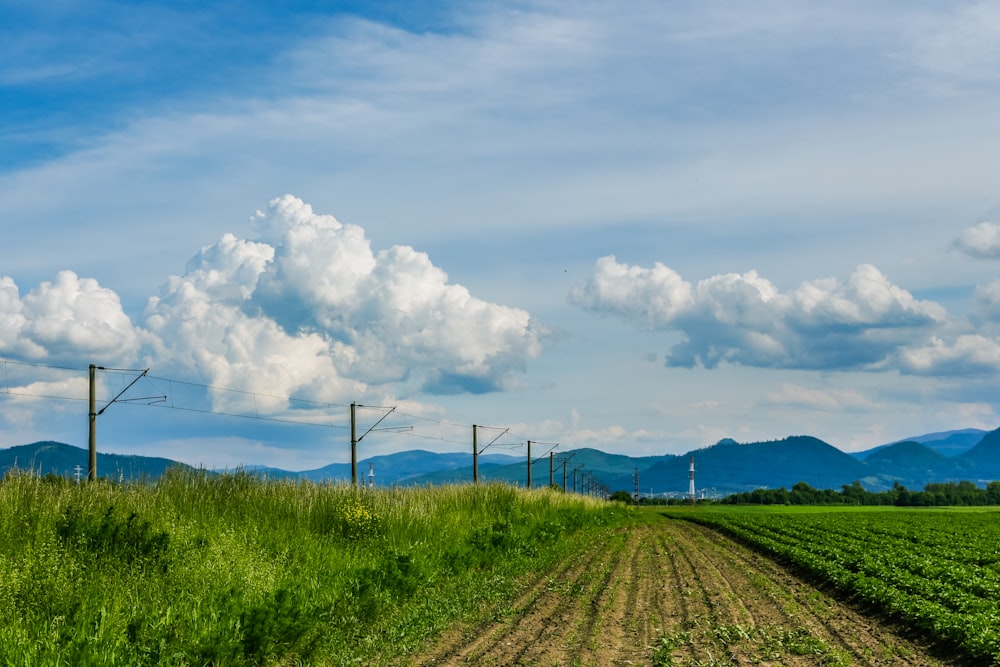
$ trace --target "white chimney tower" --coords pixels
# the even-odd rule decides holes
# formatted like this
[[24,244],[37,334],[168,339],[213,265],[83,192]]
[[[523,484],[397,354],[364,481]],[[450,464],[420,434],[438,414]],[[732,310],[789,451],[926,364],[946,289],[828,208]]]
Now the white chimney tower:
[[689,493],[688,491],[689,498],[692,503],[696,502],[695,477],[695,469],[694,458],[692,455],[690,458],[689,487]]

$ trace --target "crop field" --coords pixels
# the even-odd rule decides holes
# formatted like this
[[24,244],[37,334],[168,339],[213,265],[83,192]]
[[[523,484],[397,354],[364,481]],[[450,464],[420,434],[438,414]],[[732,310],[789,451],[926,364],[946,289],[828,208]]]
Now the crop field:
[[827,594],[778,563],[709,526],[675,518],[699,513],[703,507],[687,511],[640,510],[628,525],[607,526],[600,537],[574,556],[537,575],[516,599],[493,610],[491,615],[454,625],[422,651],[397,663],[404,665],[496,665],[705,667],[736,665],[871,667],[887,665],[918,667],[985,664],[920,636],[900,635],[899,628]]
[[[636,509],[548,489],[527,490],[496,484],[373,490],[310,483],[267,481],[243,474],[217,476],[176,472],[149,484],[81,484],[17,473],[0,480],[0,666],[111,665],[552,665],[640,665],[694,667],[713,665],[943,666],[991,663],[997,641],[988,603],[995,580],[995,548],[987,543],[995,514],[953,512],[779,512],[720,507]],[[920,569],[923,582],[888,600],[882,597]],[[904,615],[917,601],[940,612],[929,620]],[[881,585],[870,600],[848,584],[871,579]],[[865,609],[830,594],[823,581],[867,603]],[[886,560],[896,542],[906,566]],[[856,577],[833,578],[842,568]],[[952,598],[931,597],[951,589]],[[904,625],[919,632],[898,633]]]
[[849,511],[812,508],[795,511],[765,508],[716,510],[711,507],[678,514],[692,521],[712,527],[758,549],[861,602],[908,627],[945,640],[965,655],[1000,661],[1000,511],[993,509],[966,510],[944,509],[890,509]]

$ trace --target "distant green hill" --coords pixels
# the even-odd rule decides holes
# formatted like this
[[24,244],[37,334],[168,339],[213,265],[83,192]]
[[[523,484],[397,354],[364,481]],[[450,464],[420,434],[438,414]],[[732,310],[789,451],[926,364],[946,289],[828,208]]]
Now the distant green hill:
[[[815,488],[837,490],[856,481],[871,491],[887,490],[897,482],[912,490],[922,490],[927,483],[965,479],[983,484],[991,479],[1000,479],[1000,430],[961,456],[948,457],[922,443],[911,441],[884,446],[871,451],[864,462],[812,436],[793,436],[775,441],[740,444],[728,437],[709,447],[692,451],[682,456],[636,457],[613,455],[593,449],[569,450],[560,456],[573,456],[569,469],[592,476],[608,489],[633,492],[637,471],[640,494],[684,495],[688,492],[691,456],[695,463],[695,487],[699,496],[723,495],[760,488],[790,488],[801,481]],[[481,479],[500,480],[523,485],[527,477],[526,462],[480,469]],[[471,468],[430,472],[408,479],[407,484],[437,484],[471,480]],[[548,484],[548,467],[543,460],[533,468],[533,486]],[[557,467],[554,477],[557,485],[562,485],[562,470]],[[931,444],[951,437],[928,438]],[[570,471],[566,487],[572,488],[573,479]],[[961,437],[976,435],[967,431]]]
[[881,450],[903,442],[918,442],[926,447],[947,457],[953,457],[972,449],[988,432],[980,429],[961,429],[951,431],[939,432],[910,437],[903,440],[881,445],[867,450],[851,453],[856,458],[866,461],[870,455]]
[[957,481],[961,478],[961,467],[959,463],[922,443],[915,441],[905,441],[887,446],[870,454],[864,462],[876,476],[887,482],[898,482],[913,490],[920,490],[927,484],[932,482]]
[[954,458],[961,467],[961,473],[968,481],[982,482],[1000,479],[1000,429],[988,433],[972,448],[966,452]]
[[[394,485],[405,485],[409,481],[426,475],[441,474],[444,481],[437,483],[471,480],[472,453],[437,453],[421,450],[408,450],[391,454],[371,457],[359,461],[357,472],[360,482],[367,482],[371,473],[371,479],[377,486]],[[338,480],[349,481],[351,477],[350,463],[335,463],[317,469],[300,472],[296,475],[315,481]],[[479,457],[480,469],[487,466],[509,464],[516,461],[517,457],[501,454],[484,454]],[[452,477],[451,473],[464,470],[469,471],[463,478],[460,472]]]
[[762,487],[774,488],[782,486],[789,488],[801,480],[816,488],[837,488],[868,476],[866,466],[842,451],[816,438],[808,436],[793,436],[781,440],[743,444],[727,439],[707,448],[694,451],[678,459],[666,461],[647,471],[647,477],[655,476],[674,489],[685,489],[690,467],[690,458],[694,457],[696,489],[722,493],[751,490]]
[[[802,481],[817,489],[838,489],[857,481],[870,491],[886,490],[899,483],[911,490],[921,490],[929,483],[969,480],[980,485],[1000,478],[1000,430],[985,433],[969,429],[919,437],[871,449],[862,460],[812,436],[801,435],[768,442],[738,443],[730,438],[683,455],[632,457],[589,448],[558,452],[552,458],[552,481],[562,487],[564,469],[567,489],[573,489],[575,471],[578,490],[582,490],[584,475],[609,490],[634,492],[637,473],[639,493],[684,495],[688,492],[690,459],[695,458],[695,487],[699,496],[723,495],[760,488],[789,488]],[[370,470],[376,486],[470,483],[473,479],[471,453],[434,453],[418,449],[364,459],[358,463],[359,484],[368,484]],[[13,467],[72,478],[78,465],[86,476],[87,451],[58,442],[42,442],[0,449],[0,474]],[[164,458],[98,453],[98,475],[118,479],[158,478],[169,466],[184,465]],[[487,454],[479,457],[479,478],[483,481],[502,481],[524,486],[527,482],[527,452],[522,456]],[[269,477],[347,482],[351,477],[350,465],[338,463],[299,473],[272,468],[252,467],[246,469]],[[532,467],[532,487],[547,486],[550,478],[550,458],[540,451]],[[974,446],[968,445],[969,438],[979,437]],[[962,451],[951,457],[943,451]]]
[[[71,478],[75,477],[79,466],[81,477],[86,480],[88,472],[88,450],[63,443],[48,441],[43,441],[30,444],[0,449],[0,474],[5,474],[13,468],[27,471],[31,470],[40,475],[53,475]],[[191,467],[166,458],[129,455],[97,453],[97,466],[98,476],[118,480],[156,479],[172,466]]]

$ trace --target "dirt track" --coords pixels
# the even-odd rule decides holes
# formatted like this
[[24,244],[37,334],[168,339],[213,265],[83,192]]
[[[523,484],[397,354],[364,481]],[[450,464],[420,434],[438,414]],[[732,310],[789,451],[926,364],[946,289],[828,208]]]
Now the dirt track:
[[455,627],[410,665],[662,665],[694,666],[709,665],[948,665],[952,663],[929,657],[925,649],[797,579],[772,562],[703,527],[679,520],[661,519],[625,530],[617,529],[571,561],[540,576],[512,606],[497,613],[493,620],[477,627]]

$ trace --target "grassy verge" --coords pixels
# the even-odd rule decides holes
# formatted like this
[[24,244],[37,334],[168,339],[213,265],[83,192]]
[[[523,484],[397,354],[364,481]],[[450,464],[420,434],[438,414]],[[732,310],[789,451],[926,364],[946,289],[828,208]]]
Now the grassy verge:
[[115,485],[104,482],[80,485],[27,475],[10,475],[0,483],[0,642],[3,665],[187,665],[384,664],[412,652],[454,619],[503,602],[526,572],[547,567],[606,525],[625,518],[625,508],[548,490],[521,490],[500,484],[373,491],[307,483],[265,482],[243,473],[218,477],[177,472],[151,484]]

